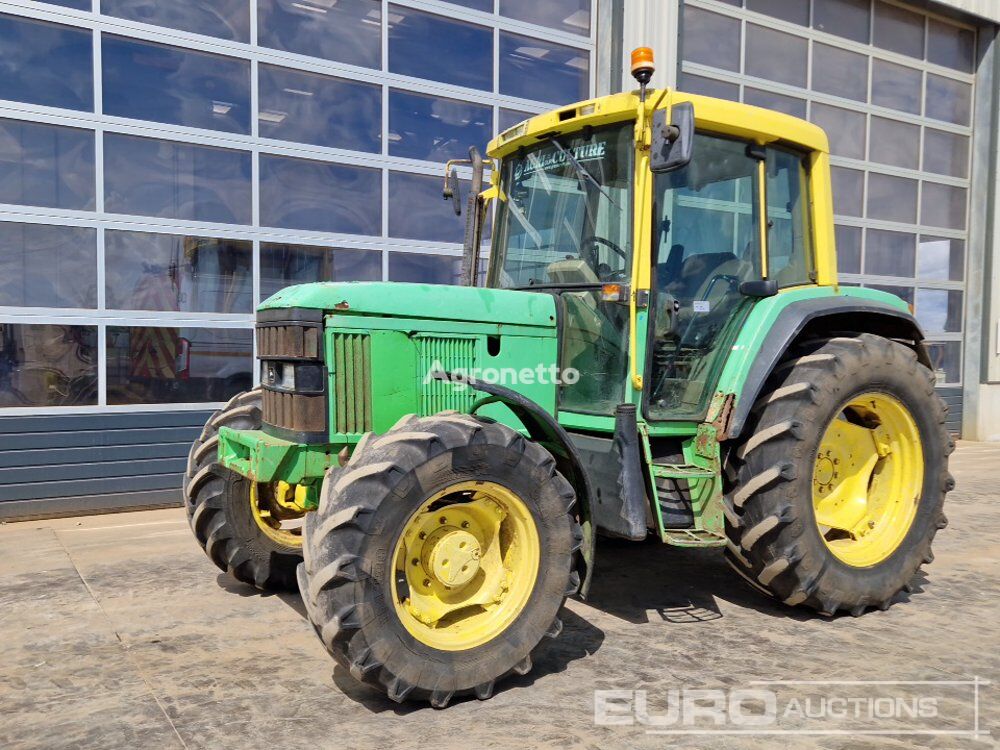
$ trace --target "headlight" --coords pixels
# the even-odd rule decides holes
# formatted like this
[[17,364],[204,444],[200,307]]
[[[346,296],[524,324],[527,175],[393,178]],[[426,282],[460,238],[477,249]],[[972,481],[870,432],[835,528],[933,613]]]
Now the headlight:
[[261,364],[261,385],[273,390],[302,393],[320,393],[324,391],[325,370],[322,365],[311,363],[302,364],[300,363],[264,360]]

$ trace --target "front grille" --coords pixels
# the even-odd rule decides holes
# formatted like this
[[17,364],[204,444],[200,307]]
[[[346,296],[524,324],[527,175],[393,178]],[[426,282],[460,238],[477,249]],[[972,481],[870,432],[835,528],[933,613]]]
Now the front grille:
[[306,395],[276,391],[264,388],[262,394],[262,420],[267,424],[297,433],[319,433],[326,431],[326,395]]
[[418,338],[419,364],[419,376],[422,382],[420,394],[420,414],[430,415],[447,410],[468,411],[476,397],[476,392],[470,388],[459,389],[452,383],[425,377],[428,373],[437,368],[447,372],[458,370],[470,374],[475,364],[475,339],[465,338],[426,336]]
[[[262,418],[264,429],[291,440],[306,442],[321,442],[327,438],[328,416],[325,370],[317,372],[323,362],[323,334],[321,311],[314,315],[303,316],[300,310],[268,310],[261,313],[257,327],[257,356],[261,360],[265,374],[281,373],[296,374],[296,379],[283,385],[280,378],[262,377]],[[303,386],[303,381],[309,381],[309,386]],[[307,368],[311,377],[305,378]]]
[[371,363],[371,341],[369,335],[335,332],[333,336],[334,406],[336,417],[336,432],[341,433],[363,433],[372,430]]
[[274,359],[321,359],[321,337],[322,329],[318,326],[307,326],[292,324],[258,325],[257,334],[258,357],[263,360]]

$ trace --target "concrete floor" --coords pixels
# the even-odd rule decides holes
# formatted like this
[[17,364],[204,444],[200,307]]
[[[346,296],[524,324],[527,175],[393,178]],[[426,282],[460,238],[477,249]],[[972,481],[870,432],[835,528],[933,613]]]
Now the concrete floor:
[[[951,524],[936,540],[936,561],[917,580],[917,589],[888,611],[828,619],[776,605],[744,584],[714,551],[684,551],[648,544],[603,543],[599,549],[600,567],[590,603],[571,602],[564,613],[565,633],[537,655],[531,675],[507,681],[489,702],[459,701],[443,712],[421,705],[399,706],[355,682],[329,658],[306,622],[297,595],[264,595],[220,575],[195,545],[180,509],[0,525],[0,748],[303,748],[700,747],[861,748],[993,746],[999,734],[996,681],[1000,678],[1000,546],[998,539],[1000,445],[966,444],[952,458],[958,485],[946,508]],[[854,736],[850,735],[655,736],[639,725],[603,726],[594,722],[594,689],[647,689],[651,704],[673,688],[743,688],[754,680],[963,680],[977,677],[995,683],[980,690],[980,726],[993,736]],[[968,728],[968,694],[957,694],[937,724],[952,731]]]

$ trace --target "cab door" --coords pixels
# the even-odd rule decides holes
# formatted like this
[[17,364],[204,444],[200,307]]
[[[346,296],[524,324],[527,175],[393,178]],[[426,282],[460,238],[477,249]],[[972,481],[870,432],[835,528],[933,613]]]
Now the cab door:
[[653,293],[649,345],[647,417],[652,420],[703,420],[733,339],[753,303],[739,290],[742,282],[763,279],[761,212],[764,151],[742,140],[704,133],[696,133],[691,161],[679,170],[654,175]]

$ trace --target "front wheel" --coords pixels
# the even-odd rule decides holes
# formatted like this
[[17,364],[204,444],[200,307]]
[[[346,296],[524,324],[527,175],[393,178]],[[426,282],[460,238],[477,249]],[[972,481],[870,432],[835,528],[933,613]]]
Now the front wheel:
[[879,336],[864,334],[854,337],[836,337],[803,346],[781,364],[754,408],[756,418],[753,432],[732,451],[730,469],[736,480],[726,497],[727,558],[735,570],[755,586],[788,604],[801,604],[831,615],[841,609],[859,615],[872,605],[885,610],[899,591],[908,587],[920,565],[932,562],[931,544],[936,531],[947,525],[942,509],[945,494],[955,486],[946,466],[953,444],[945,429],[945,410],[935,391],[933,376],[910,348]]
[[261,392],[259,388],[235,396],[208,420],[199,438],[191,447],[183,491],[189,523],[198,543],[216,566],[240,581],[264,590],[295,590],[295,570],[302,558],[302,512],[278,494],[283,490],[275,483],[266,484],[253,482],[223,467],[218,460],[219,429],[224,426],[239,430],[258,430],[261,425]]
[[576,495],[546,450],[503,425],[464,414],[445,414],[424,418],[408,417],[383,436],[369,435],[358,445],[347,466],[330,470],[323,484],[319,509],[306,518],[305,561],[299,569],[299,585],[311,621],[330,654],[356,678],[382,688],[392,700],[419,699],[443,708],[454,695],[472,693],[482,700],[491,697],[495,683],[511,672],[525,674],[531,667],[531,652],[546,635],[556,636],[562,628],[557,615],[566,597],[580,585],[572,563],[582,535],[572,513]]

